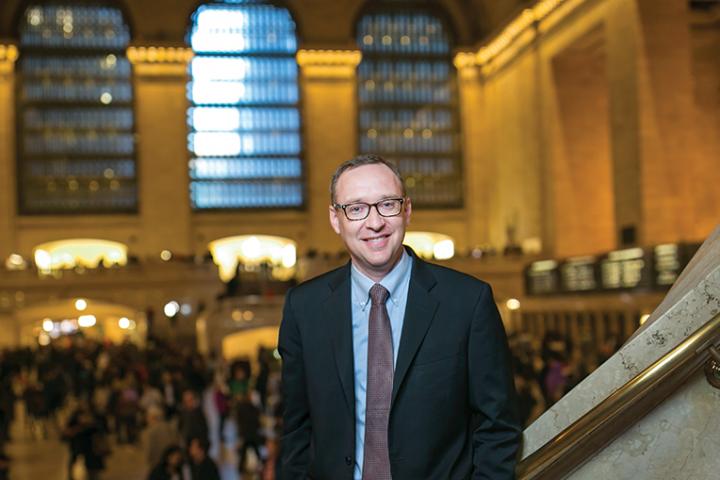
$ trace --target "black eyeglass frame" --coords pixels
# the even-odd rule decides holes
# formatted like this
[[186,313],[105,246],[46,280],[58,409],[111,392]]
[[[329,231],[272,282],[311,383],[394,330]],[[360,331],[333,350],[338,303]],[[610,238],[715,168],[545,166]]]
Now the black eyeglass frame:
[[[371,204],[363,202],[356,202],[345,204],[332,204],[333,208],[338,209],[342,209],[347,220],[352,221],[361,221],[367,219],[373,207],[374,207],[379,215],[386,218],[394,217],[399,215],[402,213],[404,204],[406,199],[405,197],[393,197],[391,198],[385,198],[375,203]],[[400,201],[400,208],[398,212],[390,215],[386,215],[380,212],[378,205],[389,200]],[[364,205],[368,206],[367,214],[363,217],[354,219],[349,218],[347,213],[346,208],[355,205]]]

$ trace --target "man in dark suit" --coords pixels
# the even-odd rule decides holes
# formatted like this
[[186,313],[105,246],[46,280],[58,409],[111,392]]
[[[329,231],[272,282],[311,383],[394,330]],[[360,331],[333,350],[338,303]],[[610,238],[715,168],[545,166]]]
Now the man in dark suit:
[[346,245],[352,259],[347,265],[308,281],[287,293],[278,345],[283,361],[283,390],[285,406],[279,479],[375,480],[391,479],[514,479],[515,459],[521,431],[515,412],[515,397],[506,337],[489,285],[459,272],[422,261],[402,243],[412,207],[396,167],[375,155],[364,155],[342,164],[331,179],[330,224]]

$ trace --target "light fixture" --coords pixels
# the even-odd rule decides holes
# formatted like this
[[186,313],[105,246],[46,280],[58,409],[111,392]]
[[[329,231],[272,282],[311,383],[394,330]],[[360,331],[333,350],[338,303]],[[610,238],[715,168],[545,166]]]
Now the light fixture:
[[256,266],[265,263],[270,265],[272,276],[279,280],[289,280],[294,274],[294,268],[296,264],[296,243],[288,238],[265,235],[240,235],[211,241],[208,247],[212,255],[214,262],[218,265],[220,277],[223,281],[227,282],[235,276],[239,261],[245,265]]
[[36,246],[33,251],[34,261],[39,271],[43,274],[49,274],[54,271],[79,267],[94,269],[101,263],[106,267],[117,265],[124,266],[127,262],[127,247],[119,242],[97,239],[81,239],[68,239],[50,242]]
[[514,311],[519,309],[521,305],[519,300],[515,298],[511,298],[507,300],[506,305],[509,310]]
[[128,329],[130,325],[130,320],[126,317],[122,317],[118,320],[118,324],[119,328],[124,329]]
[[93,315],[82,315],[78,317],[78,325],[81,327],[86,328],[91,327],[95,325],[97,321],[96,317]]
[[434,232],[423,232],[417,231],[415,232],[406,232],[403,243],[409,246],[422,258],[429,259],[442,260],[451,259],[454,255],[454,241],[447,235]]
[[163,250],[160,254],[161,259],[166,262],[172,259],[172,252],[168,250]]
[[51,332],[55,328],[55,324],[54,323],[51,319],[47,318],[45,318],[42,323],[42,327],[45,332]]
[[164,313],[167,317],[174,317],[179,312],[180,308],[179,304],[178,302],[173,300],[166,303],[163,309]]
[[86,300],[81,298],[75,300],[74,305],[76,310],[81,311],[85,311],[88,305]]

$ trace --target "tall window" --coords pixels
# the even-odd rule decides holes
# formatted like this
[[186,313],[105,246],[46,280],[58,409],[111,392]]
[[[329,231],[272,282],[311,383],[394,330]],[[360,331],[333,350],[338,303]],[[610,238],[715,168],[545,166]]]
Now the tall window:
[[191,79],[188,94],[192,105],[188,113],[189,133],[191,201],[194,209],[284,208],[301,206],[303,202],[300,117],[299,112],[298,69],[295,58],[297,47],[295,24],[287,10],[262,1],[252,0],[229,0],[201,5],[194,14],[190,42],[195,53],[190,67]]
[[136,211],[137,203],[133,109],[132,104],[131,68],[125,53],[131,35],[120,10],[101,1],[98,5],[70,1],[62,4],[52,3],[30,5],[21,17],[20,38],[18,113],[18,155],[19,209],[22,214],[108,213]]
[[441,19],[431,13],[416,9],[404,10],[395,6],[371,10],[361,18],[357,26],[357,41],[363,53],[363,59],[358,68],[359,124],[359,144],[361,153],[377,153],[395,162],[405,177],[408,191],[415,205],[438,208],[459,207],[463,201],[462,175],[455,71],[452,63],[451,40],[446,26]]

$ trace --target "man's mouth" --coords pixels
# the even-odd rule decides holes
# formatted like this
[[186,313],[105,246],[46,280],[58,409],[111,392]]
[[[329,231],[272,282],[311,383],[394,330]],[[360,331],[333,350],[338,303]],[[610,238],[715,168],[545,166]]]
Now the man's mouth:
[[379,235],[381,236],[376,236],[363,239],[364,242],[368,244],[372,248],[381,248],[386,245],[390,235]]

